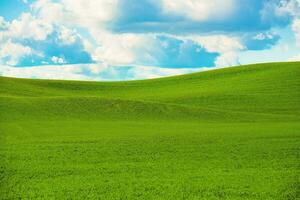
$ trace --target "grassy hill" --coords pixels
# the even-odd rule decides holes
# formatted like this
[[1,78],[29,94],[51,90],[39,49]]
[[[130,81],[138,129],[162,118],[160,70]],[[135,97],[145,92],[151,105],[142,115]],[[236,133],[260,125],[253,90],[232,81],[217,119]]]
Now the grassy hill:
[[0,197],[7,199],[19,198],[100,199],[294,199],[299,195],[300,125],[300,63],[270,63],[236,67],[173,77],[149,80],[121,82],[92,82],[20,79],[0,77],[0,192]]

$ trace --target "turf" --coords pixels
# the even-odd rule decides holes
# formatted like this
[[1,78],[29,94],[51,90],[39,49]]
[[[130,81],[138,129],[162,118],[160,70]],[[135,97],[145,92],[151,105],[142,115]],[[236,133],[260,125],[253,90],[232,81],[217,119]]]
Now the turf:
[[20,79],[0,77],[0,198],[5,199],[264,199],[299,199],[300,184],[300,62],[261,64],[229,68],[173,77],[140,81],[116,82],[92,82]]

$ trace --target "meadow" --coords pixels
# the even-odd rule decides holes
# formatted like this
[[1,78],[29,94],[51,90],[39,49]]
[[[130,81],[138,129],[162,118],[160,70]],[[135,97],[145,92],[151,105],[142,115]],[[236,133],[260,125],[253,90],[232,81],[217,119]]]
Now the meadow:
[[21,79],[0,77],[0,199],[229,199],[291,200],[299,198],[300,194],[300,62],[262,64],[234,67],[165,78],[138,81],[116,82],[97,82]]

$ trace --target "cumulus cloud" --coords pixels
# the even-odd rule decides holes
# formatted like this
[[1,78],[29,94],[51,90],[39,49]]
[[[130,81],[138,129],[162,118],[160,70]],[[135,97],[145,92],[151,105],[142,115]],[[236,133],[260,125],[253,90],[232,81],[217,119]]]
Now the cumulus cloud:
[[196,36],[190,37],[188,38],[196,42],[202,46],[210,52],[215,52],[224,53],[229,52],[242,50],[245,48],[241,43],[240,39],[237,37],[232,37],[224,35],[212,35],[208,36]]
[[75,32],[75,31],[69,29],[63,26],[61,27],[60,28],[58,38],[63,44],[71,44],[76,42],[77,36]]
[[69,0],[63,0],[54,2],[50,0],[39,0],[31,5],[32,9],[36,12],[39,17],[44,19],[49,22],[56,24],[74,25],[84,27],[90,30],[99,28],[103,29],[103,25],[111,20],[116,15],[117,9],[118,0],[112,0],[108,1],[104,0],[75,0],[77,1]]
[[116,15],[117,9],[118,0],[96,0],[98,1],[92,0],[76,0],[78,1],[70,0],[62,0],[62,4],[64,5],[65,10],[66,10],[71,13],[75,20],[77,24],[79,24],[83,26],[87,26],[90,28],[96,28],[103,24],[103,23],[108,22]]
[[10,24],[9,22],[8,29],[5,31],[1,32],[2,38],[15,38],[19,39],[23,38],[24,39],[41,40],[45,40],[49,34],[50,34],[54,31],[52,24],[50,24],[41,19],[37,19],[37,18],[28,13],[23,13],[19,19],[13,20]]
[[220,53],[220,56],[216,58],[215,65],[217,67],[221,67],[239,65],[238,52],[243,50],[246,48],[238,37],[232,37],[224,35],[212,35],[210,36],[195,36],[188,38],[194,41],[203,47],[209,52],[215,52]]
[[57,24],[56,25],[61,23],[69,25],[70,23],[74,23],[72,14],[65,10],[65,6],[60,2],[54,2],[50,0],[37,0],[36,2],[32,3],[30,7],[35,14],[39,19],[41,19],[47,23],[53,24]]
[[132,34],[121,34],[101,33],[97,38],[100,45],[100,46],[96,48],[94,53],[93,54],[93,59],[97,61],[101,61],[112,64],[128,64],[133,63],[136,59],[135,51],[146,42],[141,36]]
[[[75,32],[64,26],[65,25],[81,27],[86,29],[92,37],[94,45],[91,43],[90,39],[83,39],[83,42],[85,50],[90,53],[94,61],[104,63],[111,65],[130,64],[134,63],[137,58],[137,53],[142,47],[146,47],[149,42],[145,36],[134,34],[115,34],[106,30],[105,24],[114,18],[117,13],[118,0],[113,0],[109,1],[103,0],[80,0],[76,1],[70,0],[64,0],[54,3],[48,0],[39,0],[31,6],[38,14],[42,18],[52,22],[60,27],[58,38],[60,40],[65,44],[70,44],[76,42],[77,36]],[[57,13],[58,16],[54,18],[52,13]]]
[[52,62],[56,64],[64,64],[65,62],[65,60],[63,58],[59,57],[53,56],[51,59]]
[[237,4],[236,0],[176,0],[178,1],[170,0],[162,0],[163,4],[163,8],[166,13],[171,14],[177,14],[185,16],[193,20],[199,21],[212,20],[212,19],[217,20],[228,18],[234,13]]
[[243,42],[247,49],[250,50],[260,50],[269,49],[276,45],[279,41],[281,39],[280,35],[270,32],[259,32],[261,33],[253,34],[246,34],[243,38]]
[[260,40],[273,39],[274,37],[274,35],[269,33],[259,33],[252,38],[256,40]]
[[295,37],[297,45],[300,46],[300,0],[282,0],[281,5],[277,10],[277,14],[279,15],[283,15],[288,13],[290,15],[293,17],[292,25],[292,29],[294,32]]
[[23,57],[27,55],[29,55],[33,53],[33,51],[30,47],[21,45],[22,44],[14,43],[10,40],[9,40],[3,44],[2,45],[0,49],[0,59],[5,64],[10,65],[14,65],[18,64],[19,60]]
[[288,21],[290,20],[289,17],[291,13],[290,14],[288,6],[289,1],[287,0],[283,0],[279,1],[265,1],[263,2],[263,6],[260,12],[260,15],[263,23],[269,25],[276,24],[274,25],[281,24],[282,20],[286,20]]
[[[99,45],[92,54],[93,55],[93,59],[100,62],[104,62],[111,65],[121,65],[132,64],[136,62],[140,59],[140,54],[147,55],[149,50],[155,51],[155,39],[150,35],[123,33],[125,34],[114,34],[109,32],[105,32],[101,31],[102,32],[97,32],[94,38],[96,39]],[[148,59],[153,59],[150,54]]]
[[216,67],[222,67],[235,66],[240,65],[239,58],[237,52],[227,52],[222,54],[216,59],[215,63]]
[[[300,1],[298,0],[281,0],[279,4],[274,4],[278,6],[275,7],[275,14],[279,16],[280,16],[284,15],[289,14],[294,17],[295,17],[299,16],[300,6]],[[271,4],[271,2],[268,3]]]
[[[20,65],[25,66],[53,64],[57,65],[87,63],[97,63],[81,66],[67,67],[71,71],[61,73],[72,79],[78,77],[84,78],[88,77],[105,79],[104,76],[117,80],[123,78],[149,78],[188,72],[195,69],[178,69],[182,67],[198,68],[231,66],[240,64],[239,57],[241,52],[270,49],[276,45],[281,38],[275,31],[288,27],[295,35],[300,46],[300,21],[299,10],[300,0],[246,0],[240,3],[236,0],[142,0],[37,0],[30,4],[30,11],[11,21],[6,21],[0,15],[0,63],[8,65]],[[43,76],[36,67],[26,68],[25,74],[30,72],[39,76]],[[59,69],[53,66],[47,69],[50,74],[58,76]],[[84,75],[80,70],[87,71],[90,75]],[[13,67],[10,72],[18,72]],[[128,67],[113,67],[115,66],[130,66]],[[150,66],[159,66],[156,69]]]

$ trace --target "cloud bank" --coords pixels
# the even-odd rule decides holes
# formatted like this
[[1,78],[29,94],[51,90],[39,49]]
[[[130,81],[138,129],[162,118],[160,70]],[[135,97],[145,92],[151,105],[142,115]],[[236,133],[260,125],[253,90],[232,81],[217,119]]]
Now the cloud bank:
[[[3,7],[15,6],[19,8],[18,14],[13,15],[6,11],[0,19],[0,74],[4,76],[29,77],[42,78],[100,80],[126,80],[159,77],[192,72],[209,68],[222,67],[266,61],[284,61],[298,58],[300,42],[300,0],[245,0],[241,1],[233,0],[122,0],[38,0],[14,3],[10,1],[3,1]],[[285,52],[277,56],[278,49],[284,46]],[[269,55],[269,58],[262,59],[264,55]]]

